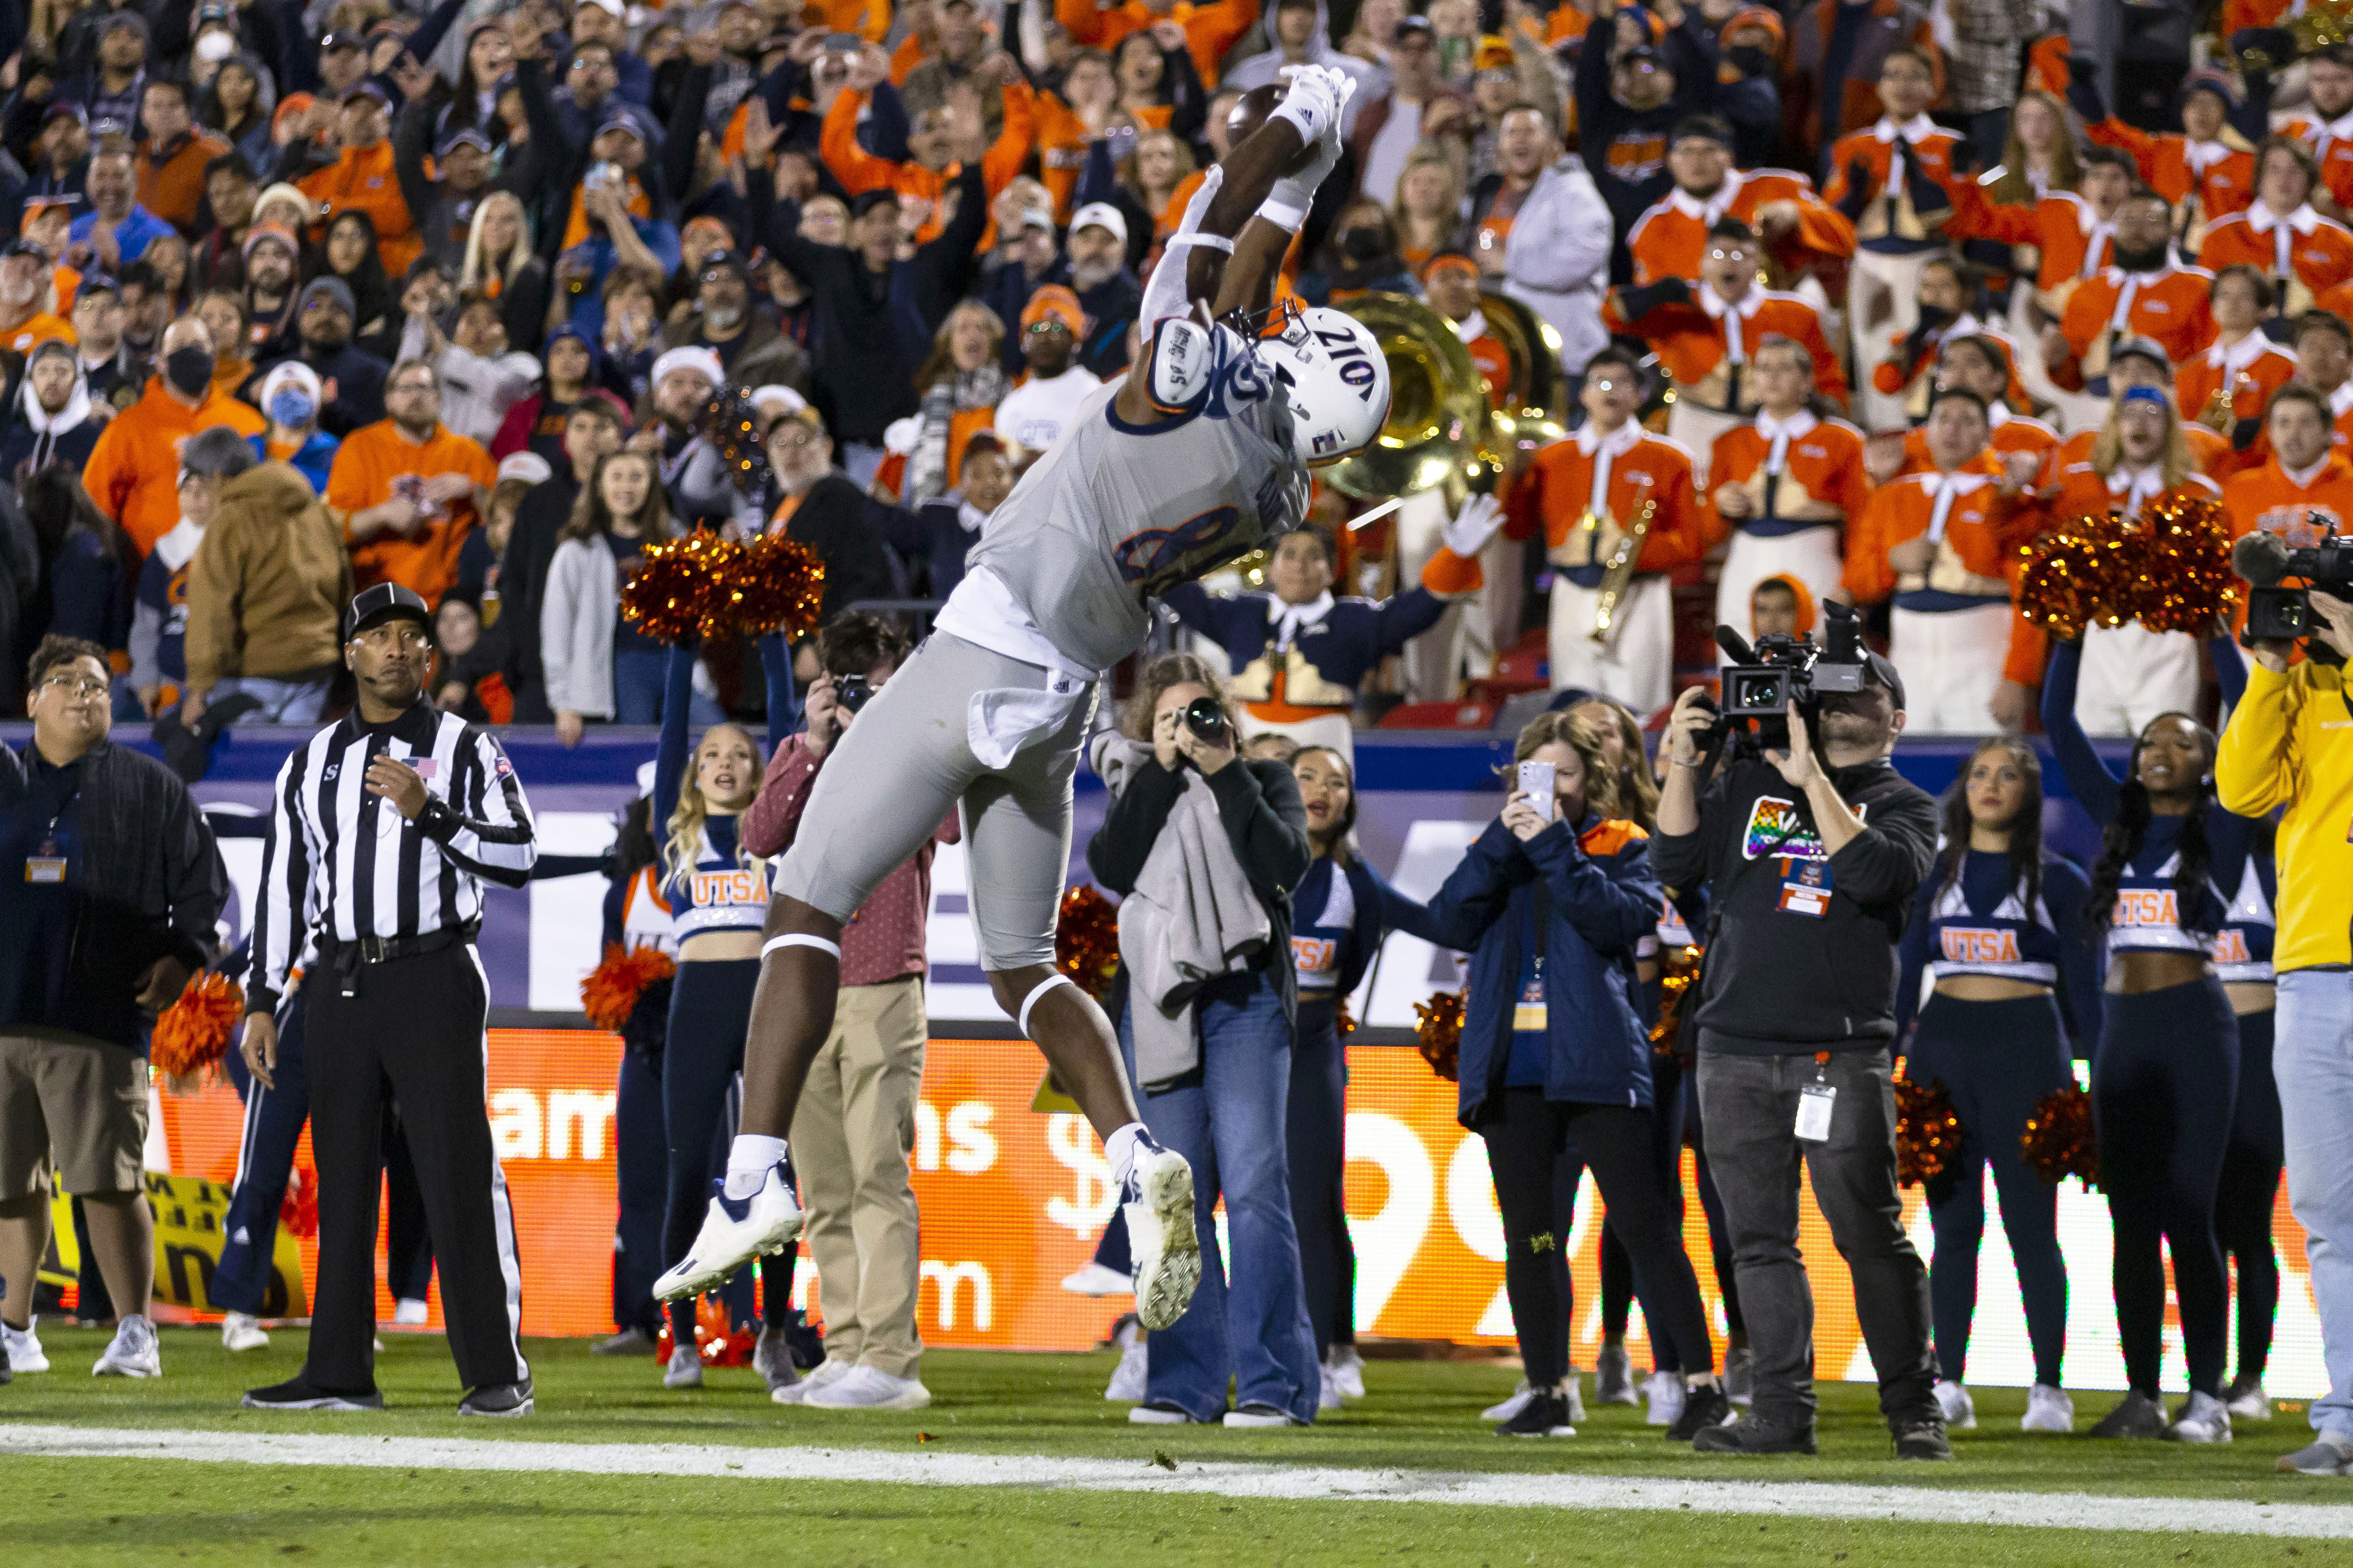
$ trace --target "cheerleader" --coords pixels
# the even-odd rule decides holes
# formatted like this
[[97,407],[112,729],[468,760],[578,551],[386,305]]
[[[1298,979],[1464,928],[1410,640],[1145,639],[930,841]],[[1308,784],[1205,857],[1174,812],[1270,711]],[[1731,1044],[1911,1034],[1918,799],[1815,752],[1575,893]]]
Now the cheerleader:
[[[613,1313],[617,1333],[592,1347],[593,1353],[609,1355],[650,1353],[658,1343],[662,1311],[650,1292],[660,1269],[666,1199],[667,1149],[662,1104],[663,1029],[673,984],[665,980],[647,988],[625,1029],[617,1087],[616,1122],[617,1206],[613,1262]],[[660,856],[652,833],[650,795],[640,795],[626,809],[614,848],[611,877],[603,908],[603,945],[630,952],[649,947],[675,958],[678,944],[670,909],[662,898]]]
[[[2230,998],[2239,1035],[2239,1076],[2231,1128],[2216,1203],[2217,1237],[2236,1274],[2237,1365],[2224,1401],[2235,1419],[2267,1420],[2273,1412],[2263,1381],[2271,1345],[2280,1287],[2273,1220],[2284,1154],[2279,1093],[2273,1073],[2274,986],[2272,961],[2276,885],[2271,822],[2253,824],[2253,848],[2233,880],[2219,867],[2216,886],[2232,892],[2211,950],[2217,972]],[[2244,682],[2228,683],[2232,704]]]
[[[2139,730],[2123,782],[2109,775],[2074,716],[2082,645],[2069,642],[2057,648],[2042,696],[2042,721],[2071,789],[2104,831],[2086,898],[2086,921],[2108,944],[2102,1029],[2093,1065],[2092,1089],[2102,1184],[2108,1197],[2114,1231],[2113,1289],[2130,1391],[2092,1435],[2221,1443],[2232,1436],[2221,1378],[2227,1353],[2227,1287],[2215,1230],[2216,1196],[2229,1140],[2239,1071],[2238,1021],[2209,952],[2232,904],[2215,888],[2237,885],[2255,844],[2256,824],[2221,809],[2213,794],[2214,735],[2185,713],[2161,713]],[[2168,1423],[2159,1394],[2169,1249],[2191,1393]],[[2210,644],[2227,701],[2243,688],[2243,665],[2234,646],[2219,637]]]
[[2080,869],[2042,847],[2042,763],[2026,742],[2006,735],[1981,742],[1944,800],[1941,844],[1904,933],[1896,1002],[1898,1039],[1911,1025],[1925,972],[1933,986],[1908,1046],[1906,1077],[1919,1083],[1942,1082],[1961,1121],[1964,1142],[1927,1191],[1935,1239],[1930,1281],[1938,1398],[1948,1429],[1974,1429],[1977,1420],[1963,1376],[1977,1294],[1978,1250],[1985,1222],[1984,1172],[1990,1163],[2019,1281],[2036,1370],[2022,1429],[2072,1432],[2074,1411],[2062,1382],[2068,1283],[2056,1229],[2056,1189],[2025,1163],[2019,1142],[2037,1101],[2073,1084],[2069,1037],[2087,1040],[2098,1012],[2095,962],[2084,923],[2086,880]]
[[1344,1194],[1346,1061],[1337,1017],[1342,1002],[1358,984],[1391,928],[1436,942],[1438,931],[1428,908],[1392,889],[1356,851],[1353,842],[1356,806],[1350,762],[1336,749],[1313,745],[1298,751],[1290,763],[1305,809],[1313,861],[1292,900],[1296,923],[1293,935],[1299,999],[1287,1111],[1290,1184],[1310,1318],[1323,1370],[1322,1409],[1364,1394],[1363,1363],[1355,1345],[1354,1308],[1355,1255],[1347,1226]]
[[[662,1060],[661,1091],[668,1160],[662,1257],[666,1268],[684,1258],[702,1225],[712,1179],[722,1171],[730,1139],[770,889],[767,864],[741,851],[736,829],[763,781],[763,758],[750,733],[732,723],[712,724],[689,756],[688,734],[695,650],[675,646],[670,652],[651,811],[660,846],[661,890],[673,920],[678,962]],[[789,1250],[761,1267],[767,1321],[754,1362],[774,1390],[797,1383],[785,1339],[795,1255]],[[693,1333],[698,1298],[690,1294],[669,1304],[674,1345],[662,1379],[667,1388],[700,1387],[703,1370]],[[791,723],[792,684],[782,637],[773,634],[758,641],[767,682],[771,748]]]

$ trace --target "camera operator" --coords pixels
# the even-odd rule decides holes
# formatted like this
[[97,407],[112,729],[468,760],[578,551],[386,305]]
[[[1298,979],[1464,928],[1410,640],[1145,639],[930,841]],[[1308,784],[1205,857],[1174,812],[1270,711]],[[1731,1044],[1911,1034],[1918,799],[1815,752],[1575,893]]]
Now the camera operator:
[[[923,994],[934,844],[959,841],[959,817],[951,812],[930,841],[888,875],[844,929],[841,984],[832,1030],[813,1065],[791,1129],[825,1321],[827,1358],[807,1380],[779,1392],[779,1400],[839,1409],[915,1409],[930,1403],[917,1373],[923,1346],[915,1321],[920,1258],[918,1212],[908,1170],[928,1031]],[[760,791],[742,818],[741,843],[754,856],[778,856],[792,845],[818,775],[842,733],[912,650],[903,635],[881,616],[853,612],[839,617],[817,638],[823,675],[809,689],[806,731],[776,748]]]
[[[1118,731],[1095,738],[1089,760],[1113,797],[1086,856],[1096,880],[1120,897],[1121,968],[1107,1003],[1149,1131],[1196,1171],[1196,1226],[1207,1237],[1221,1191],[1229,1220],[1231,1279],[1214,1247],[1203,1247],[1201,1282],[1182,1318],[1152,1336],[1145,1401],[1129,1417],[1145,1425],[1224,1422],[1240,1427],[1301,1426],[1314,1420],[1323,1380],[1305,1300],[1287,1173],[1287,1106],[1296,1004],[1290,897],[1310,870],[1312,852],[1299,786],[1286,763],[1238,757],[1239,710],[1223,681],[1196,656],[1171,653],[1145,666]],[[1238,1408],[1225,1411],[1229,1379]]]
[[1695,688],[1679,698],[1669,729],[1670,773],[1660,802],[1651,865],[1663,885],[1691,890],[1707,883],[1712,909],[1696,1020],[1698,1099],[1737,1258],[1737,1285],[1756,1360],[1754,1406],[1739,1422],[1697,1434],[1699,1452],[1815,1453],[1811,1293],[1797,1243],[1800,1158],[1854,1283],[1857,1310],[1899,1458],[1951,1458],[1934,1385],[1926,1269],[1905,1232],[1895,1172],[1891,1055],[1897,940],[1936,842],[1936,804],[1887,762],[1905,719],[1903,681],[1886,658],[1866,653],[1860,690],[1821,695],[1813,722],[1789,702],[1787,749],[1736,757],[1703,794],[1704,733],[1717,721]]
[[2310,1405],[2314,1443],[2277,1460],[2280,1470],[2325,1475],[2353,1474],[2353,1168],[2343,1157],[2344,1129],[2353,1125],[2353,950],[2348,950],[2348,924],[2353,922],[2353,849],[2344,825],[2353,818],[2353,725],[2348,725],[2343,661],[2353,649],[2353,603],[2316,588],[2309,594],[2312,630],[2306,658],[2290,666],[2294,642],[2254,640],[2246,689],[2221,737],[2214,767],[2218,799],[2229,811],[2257,817],[2278,808],[2274,1056],[2291,1208],[2305,1232],[2331,1390]]

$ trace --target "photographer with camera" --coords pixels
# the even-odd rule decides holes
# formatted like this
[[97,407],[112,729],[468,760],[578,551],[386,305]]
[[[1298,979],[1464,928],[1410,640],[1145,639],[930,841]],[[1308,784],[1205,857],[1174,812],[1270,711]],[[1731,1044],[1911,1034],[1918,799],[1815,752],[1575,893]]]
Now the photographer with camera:
[[[1899,1459],[1947,1459],[1952,1456],[1934,1388],[1926,1268],[1905,1233],[1896,1177],[1891,1052],[1897,942],[1935,849],[1936,805],[1887,761],[1905,721],[1904,681],[1886,658],[1862,651],[1852,615],[1832,606],[1827,654],[1810,642],[1768,641],[1754,657],[1726,627],[1717,637],[1739,657],[1725,677],[1729,718],[1719,720],[1695,688],[1679,698],[1668,731],[1669,775],[1659,805],[1651,869],[1667,887],[1708,890],[1711,911],[1696,1008],[1698,1100],[1737,1259],[1737,1285],[1757,1363],[1753,1408],[1740,1421],[1697,1434],[1698,1452],[1815,1453],[1811,1293],[1798,1245],[1800,1161],[1854,1282],[1857,1310]],[[1750,737],[1745,718],[1778,691],[1788,736]],[[1717,748],[1728,743],[1734,758],[1703,792]]]
[[[828,1357],[805,1382],[782,1391],[812,1406],[835,1409],[915,1409],[930,1402],[917,1372],[923,1348],[915,1319],[920,1262],[919,1217],[908,1169],[928,1032],[923,994],[931,869],[936,845],[959,841],[959,818],[951,812],[927,842],[887,876],[844,929],[841,983],[831,1031],[817,1057],[792,1123],[811,1258],[818,1269]],[[912,649],[892,622],[855,611],[838,617],[816,639],[823,674],[809,688],[806,730],[778,746],[740,827],[743,846],[755,857],[779,856],[794,842],[812,788],[839,737]]]
[[[1121,967],[1106,1002],[1148,1131],[1163,1146],[1186,1157],[1195,1173],[1196,1227],[1208,1237],[1221,1192],[1229,1213],[1232,1277],[1229,1280],[1215,1247],[1203,1247],[1200,1282],[1184,1316],[1152,1336],[1145,1401],[1129,1416],[1141,1424],[1224,1423],[1238,1427],[1282,1427],[1314,1421],[1323,1378],[1306,1305],[1287,1173],[1287,1112],[1297,1002],[1290,896],[1310,871],[1312,849],[1299,788],[1289,765],[1237,756],[1240,713],[1223,681],[1196,656],[1171,653],[1146,665],[1117,731],[1095,737],[1089,759],[1113,796],[1103,825],[1087,847],[1087,862],[1097,882],[1120,897]],[[1235,1384],[1237,1409],[1225,1411],[1229,1379]]]
[[[2306,1234],[2312,1294],[2321,1330],[2331,1390],[2309,1406],[2315,1442],[2277,1460],[2280,1470],[2319,1475],[2353,1474],[2353,1168],[2344,1158],[2344,1130],[2353,1123],[2353,952],[2347,935],[2353,920],[2353,847],[2345,828],[2353,816],[2353,725],[2349,725],[2343,664],[2353,649],[2353,574],[2322,552],[2289,552],[2268,533],[2242,541],[2233,563],[2249,581],[2268,587],[2290,569],[2320,584],[2307,594],[2306,658],[2290,665],[2297,645],[2251,611],[2249,635],[2255,663],[2219,742],[2214,763],[2215,789],[2222,808],[2255,816],[2277,810],[2274,1057],[2291,1210]],[[2253,566],[2253,554],[2270,554],[2268,566]]]

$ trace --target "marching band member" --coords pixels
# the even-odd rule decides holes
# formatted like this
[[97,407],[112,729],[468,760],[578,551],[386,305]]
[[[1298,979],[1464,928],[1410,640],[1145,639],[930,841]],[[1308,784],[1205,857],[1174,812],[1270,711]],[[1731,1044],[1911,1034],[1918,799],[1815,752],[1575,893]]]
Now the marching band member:
[[[1990,448],[1999,457],[2023,450],[2042,460],[2061,445],[2059,434],[2042,419],[2013,412],[2009,402],[2017,384],[2009,341],[1991,331],[1947,339],[1936,360],[1935,386],[1959,386],[1976,393],[1987,405],[1991,433]],[[1916,426],[1905,437],[1903,466],[1894,477],[1926,471],[1933,467],[1924,429]]]
[[2206,231],[2216,219],[2244,210],[2253,198],[2255,174],[2254,138],[2260,139],[2264,114],[2259,106],[2248,116],[2251,130],[2243,132],[2230,117],[2245,109],[2244,96],[2229,74],[2214,68],[2192,71],[2182,86],[2179,110],[2182,133],[2151,134],[2109,114],[2096,88],[2096,62],[2085,60],[2069,87],[2069,100],[2084,116],[2085,134],[2094,142],[2130,153],[2143,180],[2174,205],[2173,236],[2186,253],[2201,256]]
[[2204,353],[2184,363],[2175,378],[2179,407],[2185,416],[2231,441],[2230,450],[2206,464],[2207,475],[2219,483],[2242,469],[2258,466],[2269,456],[2262,434],[2263,414],[2271,395],[2297,373],[2297,356],[2280,347],[2260,327],[2277,297],[2270,279],[2258,268],[2242,262],[2218,271],[2210,289],[2210,305],[2218,331],[2216,341]]
[[2033,287],[2035,302],[2051,317],[2061,316],[2075,289],[2112,263],[2117,212],[2137,183],[2131,157],[2112,148],[2094,146],[2080,153],[2082,170],[2078,191],[2048,190],[2031,206],[1994,203],[1982,190],[1990,176],[1956,185],[1956,214],[1946,231],[1954,238],[1984,239],[2036,247],[2041,258]]
[[[1517,538],[1541,528],[1555,574],[1550,595],[1549,667],[1551,686],[1600,690],[1644,714],[1664,706],[1671,696],[1673,636],[1667,573],[1704,554],[1705,524],[1694,486],[1692,456],[1675,441],[1648,434],[1633,417],[1641,393],[1632,354],[1611,345],[1588,361],[1580,399],[1588,419],[1577,431],[1533,456],[1516,456],[1504,492],[1510,531]],[[1606,631],[1599,623],[1605,606],[1612,616]],[[1613,605],[1604,601],[1612,587],[1620,591]]]
[[2318,167],[2310,150],[2291,136],[2276,135],[2264,141],[2256,153],[2256,195],[2250,206],[2209,225],[2200,261],[2213,272],[2242,262],[2260,268],[2279,286],[2279,310],[2293,318],[2310,309],[2317,296],[2353,277],[2353,231],[2316,211],[2309,199],[2320,186]]
[[2108,369],[2120,341],[2132,336],[2152,338],[2163,350],[2168,368],[2206,349],[2216,333],[2206,295],[2212,275],[2200,268],[2179,266],[2172,258],[2168,236],[2170,208],[2155,192],[2143,188],[2126,198],[2118,210],[2114,247],[2115,265],[2074,289],[2058,326],[2044,330],[2044,359],[2055,384],[2063,388],[2080,387],[2084,395],[2073,399],[2067,423],[2075,429],[2096,426],[2103,417],[2096,400],[2108,396]]
[[1814,369],[1809,351],[1792,340],[1778,336],[1764,339],[1756,354],[1756,381],[1763,401],[1754,419],[1717,437],[1709,466],[1709,542],[1731,537],[1719,575],[1715,624],[1740,626],[1755,584],[1785,574],[1800,580],[1817,599],[1837,589],[1841,576],[1844,524],[1861,512],[1870,495],[1862,431],[1843,420],[1820,416],[1813,405]]
[[[2110,409],[2134,388],[2146,386],[2170,393],[2174,380],[2171,363],[2162,347],[2146,338],[2117,339],[2110,352],[2107,398]],[[2080,428],[2067,437],[2046,460],[2042,483],[2046,489],[2056,485],[2070,467],[2089,461],[2105,424],[2105,411],[2100,422]],[[2198,470],[2211,475],[2232,449],[2229,440],[2200,423],[2187,423],[2182,427]]]
[[1734,169],[1731,127],[1716,114],[1697,114],[1678,121],[1670,133],[1667,163],[1676,188],[1641,216],[1626,238],[1636,283],[1645,285],[1677,277],[1694,284],[1701,279],[1712,232],[1725,218],[1742,222],[1756,233],[1781,276],[1794,280],[1815,268],[1852,257],[1856,244],[1854,224],[1819,196],[1806,175],[1779,168]]
[[1879,392],[1902,398],[1906,418],[1915,426],[1924,418],[1936,383],[1937,362],[1944,345],[1963,338],[1985,336],[1998,348],[2007,370],[2004,384],[1990,395],[2028,406],[2028,391],[2020,379],[2016,347],[2006,332],[1986,322],[1977,312],[1978,273],[1970,264],[1949,253],[1934,258],[1923,268],[1919,287],[1919,320],[1909,332],[1892,335],[1889,357],[1873,369],[1873,384]]

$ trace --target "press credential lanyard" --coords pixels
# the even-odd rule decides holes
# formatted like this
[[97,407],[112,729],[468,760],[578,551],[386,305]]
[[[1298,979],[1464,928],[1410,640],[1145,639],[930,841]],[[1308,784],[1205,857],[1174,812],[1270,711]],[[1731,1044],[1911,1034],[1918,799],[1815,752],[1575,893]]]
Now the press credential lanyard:
[[1815,1081],[1802,1088],[1796,1118],[1795,1135],[1799,1141],[1820,1143],[1828,1141],[1831,1134],[1836,1087],[1828,1082],[1826,1068],[1831,1056],[1827,1051],[1815,1054],[1817,1075]]

